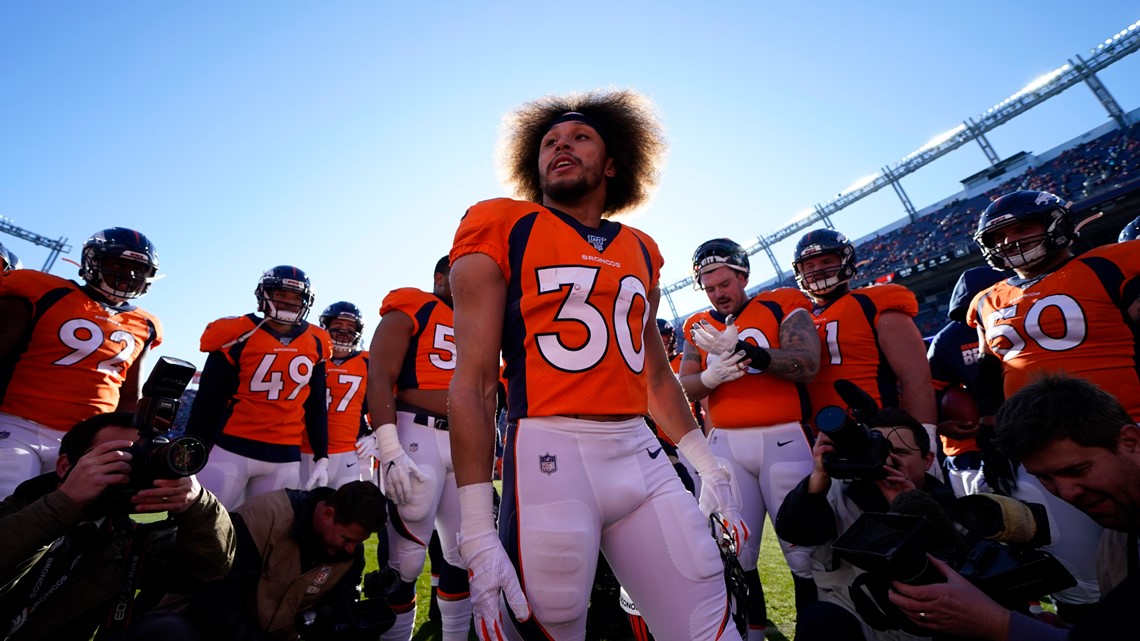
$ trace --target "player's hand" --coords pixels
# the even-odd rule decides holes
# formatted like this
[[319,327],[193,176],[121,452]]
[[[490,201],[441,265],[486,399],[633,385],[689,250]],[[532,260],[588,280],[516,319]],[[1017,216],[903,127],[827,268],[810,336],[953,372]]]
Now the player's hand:
[[328,472],[329,458],[322,458],[314,461],[308,482],[305,488],[307,490],[312,490],[317,487],[323,487],[328,485]]
[[706,369],[701,372],[700,381],[706,388],[711,390],[723,383],[741,378],[747,372],[748,363],[742,350],[725,356],[709,351],[706,361]]
[[[389,498],[398,505],[406,505],[411,501],[413,480],[423,483],[425,477],[414,461],[409,457],[399,442],[396,425],[388,423],[381,425],[370,435],[362,438],[361,441],[371,440],[371,444],[367,444],[368,454],[380,460],[380,471],[384,479],[384,486]],[[361,454],[361,445],[358,441],[357,453]]]
[[137,512],[167,512],[171,514],[176,514],[186,511],[197,501],[202,492],[202,488],[195,476],[173,479],[157,479],[153,482],[154,487],[139,491],[131,499]]
[[728,355],[735,350],[739,332],[734,323],[734,315],[728,315],[725,320],[726,328],[722,332],[706,321],[702,320],[694,324],[690,331],[690,335],[694,344],[708,354]]
[[503,621],[500,610],[500,591],[504,594],[507,602],[517,619],[525,620],[530,618],[531,611],[518,579],[517,575],[494,529],[467,535],[461,531],[458,537],[459,551],[462,559],[468,570],[470,595],[474,624],[477,637],[482,641],[501,641],[505,638]]
[[725,467],[718,467],[701,475],[701,487],[699,506],[704,516],[717,518],[726,532],[732,536],[735,543],[735,551],[738,556],[742,553],[744,546],[750,537],[750,531],[740,512],[739,503],[732,491],[731,473]]
[[131,455],[125,450],[133,444],[130,440],[116,440],[98,445],[81,456],[71,468],[58,489],[77,506],[83,508],[93,503],[108,486],[124,484],[129,480]]

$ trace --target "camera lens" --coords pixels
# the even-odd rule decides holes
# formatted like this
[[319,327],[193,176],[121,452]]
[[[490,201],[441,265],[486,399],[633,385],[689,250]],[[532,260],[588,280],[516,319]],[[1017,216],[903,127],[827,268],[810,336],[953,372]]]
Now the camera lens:
[[170,442],[166,450],[166,460],[168,469],[179,476],[189,476],[195,474],[205,466],[207,459],[207,454],[205,446],[199,439],[192,437],[179,437]]

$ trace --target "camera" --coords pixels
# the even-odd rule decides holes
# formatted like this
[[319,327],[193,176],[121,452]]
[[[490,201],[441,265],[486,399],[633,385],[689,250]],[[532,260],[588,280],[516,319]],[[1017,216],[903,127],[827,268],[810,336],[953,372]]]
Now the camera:
[[824,407],[817,413],[815,423],[820,432],[827,435],[836,449],[823,455],[823,467],[832,478],[844,480],[880,480],[886,477],[885,465],[891,452],[890,443],[886,437],[868,427],[879,409],[874,399],[855,384],[845,379],[839,379],[833,383],[833,387],[847,405],[847,409],[832,405]]
[[377,641],[395,622],[396,616],[388,604],[387,597],[399,583],[398,573],[389,568],[366,573],[363,578],[363,594],[357,587],[357,598],[346,604],[321,604],[297,614],[296,625],[298,633],[304,641],[322,641],[334,639],[341,641]]
[[180,398],[196,371],[196,366],[186,361],[164,356],[158,362],[142,388],[142,396],[135,411],[133,424],[139,431],[140,437],[128,451],[132,455],[130,480],[127,487],[135,491],[151,487],[155,479],[174,479],[194,475],[205,466],[208,454],[205,444],[194,436],[169,436],[180,405]]

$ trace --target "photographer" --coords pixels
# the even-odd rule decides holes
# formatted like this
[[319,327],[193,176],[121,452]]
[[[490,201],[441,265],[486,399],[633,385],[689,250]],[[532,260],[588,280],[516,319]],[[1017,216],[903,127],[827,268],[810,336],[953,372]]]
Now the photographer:
[[[186,595],[168,595],[162,604],[188,617],[203,639],[255,641],[267,640],[318,639],[327,636],[343,639],[357,639],[356,633],[370,631],[369,637],[376,640],[395,620],[383,598],[357,603],[357,591],[365,565],[362,543],[386,525],[385,499],[376,485],[366,481],[352,481],[335,490],[322,486],[311,491],[279,490],[252,497],[232,513],[237,539],[237,551],[230,575],[199,592]],[[368,608],[356,607],[363,603],[369,604]]]
[[996,441],[1002,452],[1018,461],[1051,492],[1084,512],[1104,528],[1097,565],[1102,599],[1072,630],[1058,628],[1000,606],[956,572],[936,559],[932,562],[947,578],[948,582],[918,587],[895,582],[890,598],[913,622],[933,631],[996,641],[1049,641],[1063,639],[1133,639],[1135,614],[1140,604],[1140,560],[1137,553],[1137,536],[1140,532],[1140,429],[1117,399],[1086,380],[1051,373],[1027,385],[1004,402],[996,417]]
[[[148,597],[170,590],[188,590],[226,575],[233,559],[235,543],[231,520],[221,504],[191,476],[174,479],[160,479],[132,494],[121,491],[131,480],[133,467],[139,464],[126,449],[141,438],[130,413],[99,414],[80,422],[63,436],[55,471],[25,481],[0,507],[0,637],[14,641],[25,639],[88,639],[99,628],[97,639],[194,639],[179,619],[147,610]],[[168,520],[146,524],[137,523],[128,516],[131,511],[147,513],[168,512]],[[135,599],[136,588],[143,592]]]
[[[812,553],[812,575],[819,589],[820,600],[798,613],[795,637],[798,641],[821,639],[911,639],[920,638],[902,631],[887,612],[894,609],[875,595],[885,593],[887,585],[838,557],[830,546],[863,512],[889,512],[899,495],[918,490],[930,495],[943,507],[948,507],[954,494],[928,472],[934,459],[928,434],[922,424],[900,409],[886,408],[876,412],[869,426],[890,444],[881,468],[868,469],[866,474],[846,482],[834,482],[831,463],[838,451],[831,438],[821,431],[813,447],[813,471],[786,497],[779,510],[775,525],[778,536],[796,545],[816,547]],[[861,424],[848,424],[845,428],[867,429]]]

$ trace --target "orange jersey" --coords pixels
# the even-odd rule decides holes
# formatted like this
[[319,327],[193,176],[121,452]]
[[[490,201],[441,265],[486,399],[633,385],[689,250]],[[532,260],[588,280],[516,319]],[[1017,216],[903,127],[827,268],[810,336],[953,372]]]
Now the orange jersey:
[[499,267],[508,286],[502,348],[506,366],[509,418],[585,414],[646,415],[648,403],[643,336],[646,324],[656,322],[649,318],[648,292],[657,287],[663,261],[655,242],[643,232],[607,219],[597,229],[587,228],[571,217],[530,202],[499,199],[481,202],[468,210],[457,231],[450,255],[452,263],[469,253],[487,254]]
[[[329,358],[326,362],[326,391],[328,415],[328,453],[333,454],[354,451],[356,441],[360,432],[362,417],[365,411],[365,400],[369,355],[367,351],[357,351],[338,363],[336,358]],[[302,431],[301,452],[312,454],[307,432]]]
[[1006,398],[1027,384],[1035,372],[1063,370],[1071,375],[1088,379],[1117,398],[1133,419],[1140,420],[1140,384],[1136,336],[1124,312],[1140,291],[1140,243],[1132,241],[1095,248],[1071,260],[1047,275],[1027,282],[1015,277],[999,282],[975,298],[968,312],[969,325],[982,327],[986,344],[1003,361],[1004,389]]
[[393,290],[384,298],[379,312],[382,316],[393,310],[405,313],[413,321],[413,332],[396,383],[397,390],[413,389],[434,390],[447,390],[455,367],[455,353],[453,309],[434,294],[410,287]]
[[222,432],[229,435],[264,443],[299,446],[305,423],[305,403],[309,395],[309,381],[315,367],[331,354],[331,339],[325,330],[304,321],[286,337],[279,337],[263,325],[245,340],[232,345],[226,345],[246,334],[261,321],[256,315],[222,318],[209,324],[201,337],[200,348],[203,352],[220,351],[229,363],[237,369],[237,389],[230,403]]
[[815,322],[822,344],[822,352],[819,372],[808,388],[813,410],[812,421],[813,426],[816,413],[828,405],[847,406],[834,390],[833,383],[840,379],[847,379],[872,396],[881,407],[899,407],[899,393],[897,379],[879,348],[877,329],[878,320],[883,312],[892,311],[904,313],[912,317],[918,313],[917,297],[908,289],[898,284],[883,284],[851,291],[824,307],[814,310]]
[[[738,428],[768,426],[809,420],[810,410],[806,387],[776,376],[763,375],[761,371],[750,368],[745,376],[716,387],[708,398],[708,415],[712,426],[718,428]],[[739,330],[739,338],[764,348],[780,348],[779,336],[780,326],[784,319],[796,309],[811,310],[811,303],[802,292],[788,287],[758,294],[747,303],[734,322]],[[690,336],[692,326],[702,319],[721,331],[726,326],[722,317],[710,309],[693,315],[684,324],[684,336]],[[708,354],[699,349],[703,368]]]
[[161,344],[161,326],[157,318],[145,311],[131,306],[107,307],[90,297],[74,282],[34,270],[15,270],[0,280],[0,296],[25,300],[31,311],[30,325],[18,344],[0,363],[0,411],[27,419],[56,430],[67,431],[80,421],[93,415],[115,411],[126,373],[145,349]]

